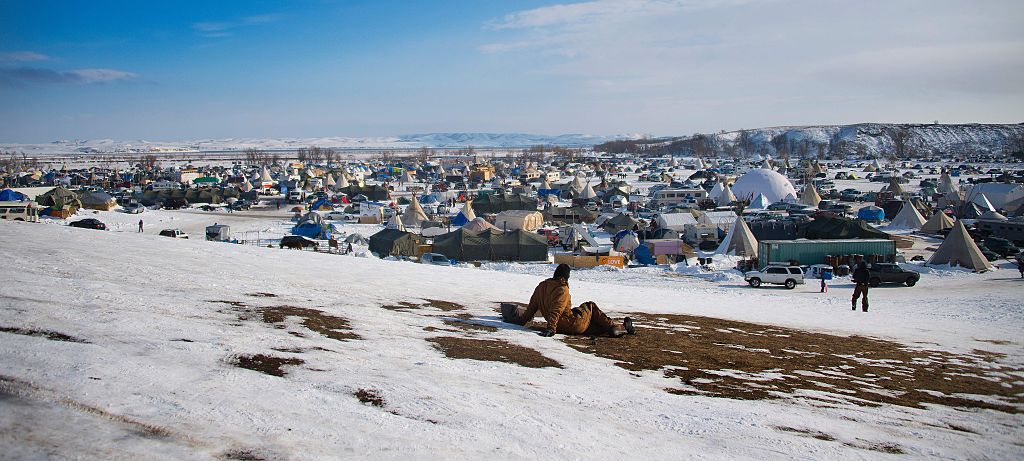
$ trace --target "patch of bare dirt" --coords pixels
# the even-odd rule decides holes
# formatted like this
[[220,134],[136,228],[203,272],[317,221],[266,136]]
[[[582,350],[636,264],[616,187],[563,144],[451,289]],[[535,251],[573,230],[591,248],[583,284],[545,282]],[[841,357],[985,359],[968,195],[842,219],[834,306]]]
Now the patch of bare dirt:
[[280,367],[287,366],[292,366],[305,364],[304,360],[296,358],[286,358],[270,356],[262,354],[257,354],[253,355],[239,355],[234,357],[229,361],[235,366],[256,371],[273,376],[283,377],[287,373]]
[[774,428],[780,431],[796,433],[810,437],[820,440],[829,441],[834,441],[836,438],[826,433],[809,429],[800,429],[791,427],[783,426],[774,426]]
[[924,404],[938,404],[956,407],[992,409],[1012,413],[1024,413],[1024,383],[1015,376],[1024,371],[996,363],[1000,355],[984,351],[961,355],[940,351],[911,349],[898,343],[859,336],[845,337],[786,328],[697,316],[636,314],[632,316],[638,328],[637,336],[597,340],[576,336],[561,336],[562,341],[577,350],[614,360],[618,366],[633,371],[661,369],[666,376],[679,378],[685,388],[666,390],[673,393],[705,395],[739,399],[764,399],[790,397],[802,390],[826,392],[826,396],[814,397],[826,404],[849,403],[871,406],[886,404],[920,407]]
[[998,345],[1009,345],[1016,344],[1011,341],[1006,340],[986,339],[975,339],[975,341],[988,343]]
[[451,318],[453,319],[444,319],[442,320],[444,324],[467,332],[497,332],[499,328],[492,326],[473,323],[467,319]]
[[251,450],[241,449],[232,449],[223,453],[218,457],[221,459],[231,461],[264,461],[265,458]]
[[509,363],[531,368],[542,368],[547,367],[562,368],[561,364],[541,354],[535,350],[501,340],[489,340],[470,338],[449,337],[445,336],[426,339],[449,358],[456,359],[468,359]]
[[385,401],[377,390],[360,388],[354,394],[355,397],[363,403],[378,407],[385,407]]
[[9,333],[29,336],[40,337],[51,340],[58,341],[80,343],[88,344],[88,341],[65,334],[48,330],[27,329],[14,327],[6,327],[0,326],[0,332],[4,332]]
[[395,305],[386,305],[380,306],[384,309],[398,311],[407,311],[411,310],[420,309],[421,305],[409,302],[402,301]]
[[253,297],[255,297],[274,298],[278,296],[277,295],[273,293],[263,292],[256,292],[254,293],[245,294],[248,296]]
[[426,306],[432,307],[446,312],[460,310],[464,310],[466,306],[453,302],[440,300],[428,299],[424,299],[426,302]]
[[[296,317],[301,319],[301,324],[306,328],[329,338],[341,341],[361,339],[357,334],[351,332],[352,328],[347,319],[339,316],[327,314],[319,310],[287,305],[258,307],[252,307],[240,301],[209,301],[211,302],[228,304],[234,308],[230,310],[237,315],[239,320],[248,321],[256,318],[279,329],[287,328],[284,322],[289,317]],[[288,331],[288,333],[298,337],[306,337],[301,332]]]

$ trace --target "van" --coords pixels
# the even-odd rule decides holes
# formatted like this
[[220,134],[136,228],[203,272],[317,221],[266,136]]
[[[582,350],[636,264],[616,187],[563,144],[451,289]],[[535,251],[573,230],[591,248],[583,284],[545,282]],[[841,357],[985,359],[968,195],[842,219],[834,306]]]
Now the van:
[[0,219],[17,221],[34,222],[38,222],[38,210],[31,202],[11,201],[0,201]]

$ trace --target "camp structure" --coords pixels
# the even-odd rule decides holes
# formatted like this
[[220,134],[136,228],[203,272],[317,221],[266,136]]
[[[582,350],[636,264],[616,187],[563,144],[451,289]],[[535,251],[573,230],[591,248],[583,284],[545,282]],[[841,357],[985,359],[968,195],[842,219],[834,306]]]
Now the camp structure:
[[390,199],[390,194],[387,188],[380,185],[358,186],[360,185],[352,184],[347,187],[339,187],[338,191],[347,195],[351,198],[360,195],[365,196],[368,200],[377,201],[384,201]]
[[697,224],[697,221],[690,212],[681,212],[679,213],[665,213],[658,215],[656,222],[658,227],[662,229],[669,229],[678,232],[684,232],[687,225],[692,225]]
[[566,223],[594,223],[598,216],[597,213],[582,207],[550,207],[544,211],[550,221],[560,221]]
[[407,230],[401,219],[401,215],[393,215],[388,221],[385,226],[385,228],[390,229],[394,229],[403,231]]
[[757,257],[757,253],[758,243],[752,232],[743,219],[736,219],[732,229],[727,234],[718,247],[715,253],[736,256],[743,256],[749,258],[753,258]]
[[230,226],[226,225],[214,224],[205,228],[205,232],[206,240],[211,241],[215,241],[228,242],[232,240]]
[[728,185],[724,185],[721,190],[718,194],[713,196],[715,201],[717,205],[721,206],[725,206],[729,205],[737,200],[736,196],[733,193],[732,188]]
[[503,232],[487,229],[477,232],[464,227],[437,237],[434,240],[432,251],[458,261],[546,261],[548,257],[548,247],[547,240],[541,235],[523,230],[515,230],[508,232]]
[[544,225],[544,218],[540,212],[527,210],[509,210],[498,213],[495,219],[494,226],[503,230],[519,230],[534,231]]
[[370,237],[369,242],[369,251],[383,258],[390,256],[407,256],[409,257],[418,255],[418,248],[422,241],[422,237],[416,234],[395,229],[383,229]]
[[53,211],[66,213],[68,215],[76,213],[78,209],[82,208],[82,204],[77,194],[63,187],[57,187],[39,196],[35,199],[41,206],[50,207]]
[[117,204],[115,199],[110,195],[104,192],[86,192],[79,197],[83,208],[87,209],[107,211],[114,209]]
[[920,229],[926,221],[917,209],[911,202],[906,201],[900,210],[894,217],[890,223],[889,228],[894,229]]
[[414,194],[410,204],[401,215],[401,222],[407,227],[420,227],[424,221],[428,221],[428,218],[422,208]]
[[298,223],[291,230],[292,234],[315,239],[329,238],[331,233],[331,227],[325,222],[320,214],[312,211],[307,213],[299,219]]
[[802,204],[814,207],[817,207],[820,201],[821,201],[821,197],[817,190],[811,181],[808,181],[805,185],[799,200]]
[[521,195],[498,195],[488,194],[486,195],[481,195],[472,200],[471,207],[475,214],[499,213],[503,211],[514,210],[537,210],[537,198]]
[[941,211],[938,211],[921,226],[920,231],[931,234],[938,234],[943,231],[952,228],[955,222],[945,213]]
[[629,216],[619,212],[618,214],[608,219],[603,223],[601,224],[601,228],[607,232],[614,234],[624,230],[632,230],[639,222]]
[[763,193],[759,193],[756,197],[752,199],[746,209],[751,210],[765,210],[771,204]]
[[811,240],[822,239],[889,239],[888,234],[872,227],[863,221],[850,219],[834,216],[819,216],[809,223],[804,227],[804,237]]
[[946,238],[927,262],[928,265],[935,265],[948,264],[973,269],[976,273],[991,270],[992,266],[982,253],[977,245],[968,233],[962,221],[958,219]]

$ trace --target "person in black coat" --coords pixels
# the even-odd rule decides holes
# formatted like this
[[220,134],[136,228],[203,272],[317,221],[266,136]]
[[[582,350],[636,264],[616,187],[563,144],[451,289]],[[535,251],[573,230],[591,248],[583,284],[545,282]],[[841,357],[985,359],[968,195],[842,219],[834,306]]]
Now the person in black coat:
[[863,312],[868,312],[868,295],[870,274],[867,265],[862,256],[858,255],[855,260],[856,265],[852,273],[852,279],[855,284],[854,291],[852,297],[852,309],[856,311],[858,298],[863,294],[862,307]]

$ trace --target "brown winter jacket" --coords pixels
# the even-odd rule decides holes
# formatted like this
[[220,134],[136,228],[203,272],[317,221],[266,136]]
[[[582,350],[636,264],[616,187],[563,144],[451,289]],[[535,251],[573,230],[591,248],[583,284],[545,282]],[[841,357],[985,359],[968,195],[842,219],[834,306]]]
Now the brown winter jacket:
[[[524,319],[532,319],[539,309],[547,322],[547,328],[555,332],[570,333],[580,329],[580,325],[576,325],[580,319],[573,313],[568,284],[566,280],[559,278],[550,278],[540,283],[536,288],[530,300],[527,310],[524,315]],[[585,323],[581,328],[586,329]]]

